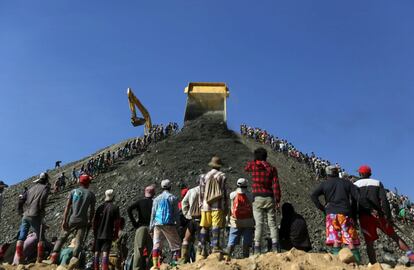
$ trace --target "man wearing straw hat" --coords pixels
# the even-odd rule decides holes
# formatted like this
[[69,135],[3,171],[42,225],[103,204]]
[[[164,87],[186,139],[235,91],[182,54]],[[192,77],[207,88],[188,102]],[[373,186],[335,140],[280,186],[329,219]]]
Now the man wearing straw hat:
[[200,197],[201,215],[199,240],[201,244],[199,248],[198,254],[205,258],[208,254],[207,253],[206,239],[211,229],[212,234],[211,245],[213,248],[213,252],[220,252],[221,250],[219,241],[220,239],[220,230],[224,227],[226,212],[228,208],[228,203],[226,185],[226,175],[222,172],[220,170],[223,165],[220,157],[214,155],[208,165],[212,169],[207,173],[200,176]]

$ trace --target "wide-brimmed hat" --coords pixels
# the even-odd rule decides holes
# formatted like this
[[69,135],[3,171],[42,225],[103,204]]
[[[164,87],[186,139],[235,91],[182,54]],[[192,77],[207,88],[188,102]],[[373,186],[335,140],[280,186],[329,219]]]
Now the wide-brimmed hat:
[[211,160],[208,165],[209,167],[216,168],[221,168],[223,165],[222,160],[217,156],[213,156]]

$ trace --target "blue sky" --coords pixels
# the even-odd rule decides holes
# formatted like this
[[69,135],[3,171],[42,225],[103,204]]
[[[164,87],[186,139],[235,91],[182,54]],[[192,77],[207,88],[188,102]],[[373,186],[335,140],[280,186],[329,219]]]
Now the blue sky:
[[178,121],[182,125],[185,103],[184,87],[191,81],[222,81],[227,83],[231,92],[228,106],[229,126],[237,130],[240,123],[261,127],[292,142],[305,153],[313,151],[353,172],[362,164],[371,164],[375,175],[389,188],[395,187],[413,198],[411,162],[414,149],[414,111],[412,102],[414,98],[414,5],[413,1],[205,1],[15,1],[0,1],[0,117],[1,121],[0,144],[0,178],[10,184],[15,183],[53,166],[55,160],[69,162],[83,157],[103,147],[142,133],[142,129],[130,126],[126,94],[126,87],[132,87],[151,113],[154,122]]

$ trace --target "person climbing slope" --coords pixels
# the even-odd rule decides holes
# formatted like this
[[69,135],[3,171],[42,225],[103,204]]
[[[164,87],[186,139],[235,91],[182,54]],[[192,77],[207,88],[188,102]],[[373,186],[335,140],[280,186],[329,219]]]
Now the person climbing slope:
[[69,267],[75,267],[78,263],[78,257],[83,247],[85,235],[90,227],[91,227],[95,210],[96,199],[94,193],[88,189],[92,178],[86,174],[82,174],[79,179],[79,183],[80,187],[75,189],[70,192],[64,212],[63,217],[61,234],[53,249],[53,253],[51,254],[50,263],[56,264],[58,259],[59,253],[62,247],[72,233],[76,233],[76,245],[73,251],[73,256],[70,262]]
[[24,263],[24,259],[23,248],[24,242],[28,235],[30,227],[39,239],[38,246],[38,250],[37,255],[38,261],[41,261],[43,256],[43,243],[45,238],[43,233],[41,233],[42,229],[42,225],[45,214],[46,203],[50,190],[48,183],[49,183],[49,175],[46,173],[41,173],[39,178],[33,182],[36,184],[28,190],[25,198],[24,199],[24,208],[25,210],[22,218],[18,236],[18,240],[16,244],[16,249],[15,253],[16,263],[20,264]]
[[410,248],[396,233],[394,229],[392,216],[385,190],[382,183],[378,180],[372,179],[371,176],[372,172],[370,166],[364,165],[359,168],[360,179],[353,184],[358,187],[360,191],[359,204],[359,218],[360,224],[366,244],[369,260],[371,264],[375,264],[377,261],[374,247],[374,243],[378,238],[377,228],[379,229],[396,242],[400,249],[406,252],[406,254],[412,264],[414,261],[414,253]]

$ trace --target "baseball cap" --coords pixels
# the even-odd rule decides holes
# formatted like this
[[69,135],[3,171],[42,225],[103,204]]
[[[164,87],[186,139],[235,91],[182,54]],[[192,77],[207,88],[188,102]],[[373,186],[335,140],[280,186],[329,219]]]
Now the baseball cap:
[[240,187],[247,187],[248,181],[244,178],[239,178],[237,181],[237,186]]
[[113,189],[109,189],[105,191],[105,201],[112,201],[114,197],[115,193],[114,195],[114,191]]
[[358,172],[361,174],[371,174],[371,168],[367,165],[363,165],[359,167]]
[[79,183],[83,185],[89,185],[91,181],[92,180],[90,176],[86,174],[82,174],[79,178]]
[[168,179],[164,179],[166,180],[162,180],[161,183],[161,187],[165,189],[170,188],[171,186],[171,181]]
[[42,172],[37,179],[33,181],[33,183],[44,182],[42,181],[47,181],[49,177],[47,172]]

